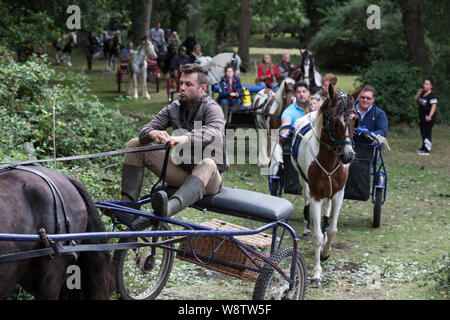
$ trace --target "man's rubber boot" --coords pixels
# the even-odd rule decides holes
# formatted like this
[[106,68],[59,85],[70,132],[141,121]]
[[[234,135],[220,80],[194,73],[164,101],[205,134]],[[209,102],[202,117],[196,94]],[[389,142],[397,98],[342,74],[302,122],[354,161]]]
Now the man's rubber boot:
[[152,200],[152,206],[155,214],[160,216],[167,217],[172,216],[180,211],[196,202],[202,198],[205,191],[203,183],[200,179],[194,176],[189,176],[182,185],[169,200],[165,191],[159,191],[154,194]]
[[[122,196],[121,201],[124,202],[138,202],[141,191],[144,177],[144,173],[145,167],[139,167],[135,166],[123,165],[122,170],[122,179],[121,192]],[[123,212],[112,210],[112,215],[116,217],[120,221],[127,225],[128,225],[139,216]],[[124,206],[139,210],[140,210],[140,206],[131,204],[124,204]]]

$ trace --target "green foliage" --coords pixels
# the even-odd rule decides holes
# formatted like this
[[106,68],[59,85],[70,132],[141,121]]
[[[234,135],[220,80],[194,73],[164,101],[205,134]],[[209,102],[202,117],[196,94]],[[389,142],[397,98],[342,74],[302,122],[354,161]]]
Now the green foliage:
[[[344,4],[336,4],[321,11],[325,16],[321,21],[322,26],[319,32],[312,37],[308,47],[316,52],[318,65],[325,67],[352,70],[354,66],[368,66],[371,61],[379,59],[391,59],[408,60],[406,46],[402,30],[402,15],[397,5],[393,2],[382,0],[371,1],[365,0],[352,0]],[[368,30],[367,25],[367,20],[369,16],[366,12],[368,6],[373,4],[379,6],[381,10],[381,29]]]
[[387,114],[390,124],[400,122],[404,122],[408,123],[417,121],[417,105],[413,99],[417,91],[422,86],[423,75],[419,68],[413,66],[406,62],[387,60],[379,60],[372,63],[368,69],[360,69],[360,74],[357,78],[358,85],[369,84],[373,86],[377,91],[376,98],[376,105],[382,108]]
[[2,17],[0,20],[0,39],[3,38],[7,47],[12,50],[16,50],[20,46],[33,44],[42,46],[46,48],[48,42],[56,38],[59,31],[56,27],[53,19],[47,16],[46,12],[33,12],[26,8],[13,8],[1,5],[0,8],[0,16]]
[[253,6],[252,25],[252,31],[258,33],[270,34],[277,35],[285,33],[289,33],[293,34],[297,33],[300,29],[308,24],[308,20],[304,14],[303,5],[304,1],[298,0],[281,0],[277,1],[265,0],[257,0]]
[[[56,153],[57,157],[100,152],[123,148],[125,142],[135,135],[133,120],[109,109],[105,109],[97,97],[89,95],[88,82],[84,75],[71,73],[60,73],[50,68],[45,62],[30,61],[19,65],[10,58],[0,61],[0,124],[4,133],[0,142],[0,161],[24,159],[25,155],[24,144],[30,142],[34,148],[37,158],[47,158],[53,156],[53,114],[55,114]],[[0,47],[0,53],[6,50]]]

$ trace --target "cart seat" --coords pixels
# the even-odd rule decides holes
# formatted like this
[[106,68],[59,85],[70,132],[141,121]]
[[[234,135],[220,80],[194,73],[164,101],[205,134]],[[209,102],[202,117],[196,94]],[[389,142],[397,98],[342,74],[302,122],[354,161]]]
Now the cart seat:
[[[278,221],[289,217],[294,208],[290,201],[277,197],[252,191],[227,187],[223,187],[220,193],[213,195],[207,195],[192,205],[191,207],[202,210],[204,209],[215,212],[250,219],[261,221]],[[169,197],[175,193],[177,188],[169,186],[164,189]]]

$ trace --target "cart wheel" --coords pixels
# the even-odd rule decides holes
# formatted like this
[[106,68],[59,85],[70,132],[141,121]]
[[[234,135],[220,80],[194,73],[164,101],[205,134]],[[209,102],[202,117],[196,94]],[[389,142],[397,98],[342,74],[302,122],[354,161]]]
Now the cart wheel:
[[383,202],[383,197],[384,189],[380,188],[376,188],[374,203],[373,220],[372,228],[377,228],[380,226],[381,216],[381,210]]
[[[128,300],[151,300],[156,298],[165,286],[172,269],[174,258],[174,252],[169,250],[158,247],[153,247],[148,246],[133,249],[119,250],[114,251],[113,259],[116,269],[116,275],[117,289],[121,299]],[[152,223],[148,218],[140,217],[133,222],[134,230],[142,230],[153,227]],[[169,226],[165,223],[161,223],[157,230],[170,230]],[[119,242],[144,241],[143,239],[120,239]],[[170,237],[161,237],[162,241],[170,239]],[[151,250],[155,250],[153,254]]]
[[[257,280],[253,295],[253,300],[303,300],[306,294],[307,278],[307,270],[304,258],[301,252],[297,250],[296,275],[293,288],[289,291],[289,284],[271,264],[266,263],[263,268]],[[271,257],[273,264],[280,268],[286,275],[290,276],[291,264],[294,249],[291,247],[275,252]]]

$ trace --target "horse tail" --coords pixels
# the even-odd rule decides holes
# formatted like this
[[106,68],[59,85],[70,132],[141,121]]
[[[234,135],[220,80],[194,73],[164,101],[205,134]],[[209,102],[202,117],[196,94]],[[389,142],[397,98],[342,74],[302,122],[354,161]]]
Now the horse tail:
[[[81,277],[81,291],[75,296],[72,295],[79,290],[68,290],[74,291],[70,297],[74,299],[105,300],[110,300],[115,290],[115,285],[114,268],[111,262],[111,257],[108,251],[86,251],[81,253],[76,263],[80,267]],[[74,178],[66,176],[79,193],[85,204],[88,216],[86,232],[104,232],[105,228],[101,220],[94,202],[90,197],[86,188],[81,182]],[[106,243],[106,240],[95,240],[83,240],[82,244],[89,244]]]

